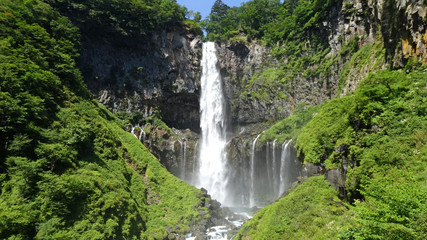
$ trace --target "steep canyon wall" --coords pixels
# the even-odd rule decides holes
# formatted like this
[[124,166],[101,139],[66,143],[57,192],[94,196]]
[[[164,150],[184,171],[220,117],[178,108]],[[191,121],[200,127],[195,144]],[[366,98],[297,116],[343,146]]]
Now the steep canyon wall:
[[[320,104],[325,100],[351,93],[358,85],[359,81],[372,72],[387,68],[401,68],[410,60],[427,61],[426,7],[422,2],[396,1],[352,0],[350,1],[338,1],[329,8],[327,17],[310,34],[320,37],[328,46],[328,50],[323,56],[326,60],[319,63],[305,65],[301,68],[292,68],[292,62],[286,57],[277,58],[272,53],[270,47],[263,46],[259,41],[217,43],[219,66],[224,83],[225,94],[232,127],[229,133],[230,142],[228,148],[231,169],[228,174],[234,178],[233,182],[247,182],[247,176],[243,176],[241,171],[248,168],[250,141],[277,120],[290,116],[297,107],[303,105],[307,106]],[[193,174],[197,166],[197,157],[199,124],[200,64],[202,39],[185,27],[171,27],[167,30],[153,35],[151,39],[142,40],[134,47],[112,45],[106,41],[89,39],[85,40],[82,55],[83,68],[86,82],[98,100],[115,112],[123,112],[143,118],[151,116],[156,108],[161,111],[162,120],[175,129],[160,129],[152,123],[146,130],[147,134],[144,142],[166,167],[177,176],[181,176],[183,171],[190,172],[188,179],[194,178]],[[314,51],[309,40],[306,44],[306,53],[302,53],[300,57],[307,57]],[[267,143],[259,142],[256,149],[267,149]],[[259,150],[258,154],[263,156],[268,153]],[[342,174],[336,174],[336,178],[344,178]],[[238,151],[246,157],[237,156]],[[258,160],[265,161],[265,157]],[[185,155],[183,148],[185,142]]]
[[125,44],[110,43],[105,39],[84,39],[81,59],[83,67],[83,73],[87,84],[96,98],[114,112],[127,113],[142,118],[151,116],[154,109],[160,110],[166,122],[169,126],[183,129],[188,128],[198,132],[199,118],[199,107],[198,103],[200,84],[200,78],[201,38],[186,27],[175,26],[154,35],[149,39],[141,39],[129,45]]

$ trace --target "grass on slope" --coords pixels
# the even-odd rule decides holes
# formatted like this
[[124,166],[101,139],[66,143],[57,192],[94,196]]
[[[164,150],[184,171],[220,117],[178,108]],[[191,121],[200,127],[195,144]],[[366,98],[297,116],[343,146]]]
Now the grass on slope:
[[252,239],[336,239],[339,235],[339,231],[345,224],[350,225],[352,222],[345,222],[348,220],[347,213],[347,206],[336,197],[336,192],[322,176],[310,178],[290,192],[286,197],[282,198],[272,205],[265,207],[241,228],[235,239],[248,239],[246,235]]

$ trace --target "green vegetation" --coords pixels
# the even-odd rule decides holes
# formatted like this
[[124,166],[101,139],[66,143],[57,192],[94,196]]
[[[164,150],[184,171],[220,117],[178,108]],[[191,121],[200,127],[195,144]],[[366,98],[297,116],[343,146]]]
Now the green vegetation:
[[[245,85],[245,90],[240,94],[240,98],[245,99],[248,97],[259,100],[270,102],[275,95],[278,89],[278,85],[285,85],[285,80],[283,77],[284,73],[281,68],[268,68],[263,71],[259,74],[254,74]],[[279,98],[283,99],[287,99],[287,96],[280,92]]]
[[[353,95],[333,100],[324,105],[317,116],[305,126],[298,138],[297,146],[300,153],[305,155],[305,161],[312,162],[322,162],[329,158],[333,158],[332,151],[340,145],[354,146],[355,157],[365,156],[365,154],[358,151],[363,148],[382,151],[394,144],[400,148],[393,148],[386,151],[387,155],[379,155],[373,159],[391,158],[383,163],[396,165],[405,161],[399,156],[404,153],[409,157],[414,154],[410,152],[418,147],[413,135],[426,129],[426,109],[423,103],[427,100],[424,86],[427,80],[427,74],[423,71],[417,71],[407,74],[402,71],[384,71],[377,74],[372,74],[362,82],[360,86]],[[370,157],[377,155],[369,152]]]
[[188,231],[190,222],[206,218],[205,199],[201,192],[169,174],[133,135],[123,130],[122,122],[102,106],[90,99],[90,94],[83,83],[79,70],[75,68],[79,38],[78,29],[72,26],[71,22],[46,3],[38,0],[5,0],[0,3],[0,198],[0,239],[163,239],[172,234],[182,235]]
[[264,25],[272,21],[275,17],[280,4],[280,0],[255,0],[244,3],[239,7],[230,8],[220,0],[217,0],[213,6],[210,15],[203,21],[202,26],[207,33],[206,38],[211,41],[224,41],[240,35],[248,36],[247,39],[250,40],[255,38],[259,39],[263,36],[264,28],[263,30]]
[[249,80],[243,80],[238,96],[242,99],[265,102],[292,101],[291,96],[296,82],[303,81],[314,82],[318,85],[325,85],[325,79],[330,79],[339,72],[338,66],[340,62],[358,50],[359,37],[355,36],[349,44],[342,42],[343,46],[342,51],[332,54],[326,34],[319,26],[328,16],[331,6],[336,4],[336,0],[296,0],[286,1],[282,4],[277,0],[254,0],[245,2],[239,7],[230,8],[220,0],[216,1],[208,18],[201,23],[207,34],[206,39],[212,41],[244,43],[255,41],[271,48],[271,57],[265,59],[262,68],[258,69]]
[[338,239],[342,226],[351,226],[352,222],[348,213],[346,204],[336,197],[336,192],[321,175],[320,177],[310,178],[290,192],[286,197],[279,200],[274,204],[261,209],[254,217],[241,228],[235,239],[246,239],[245,236],[250,236],[250,239]]
[[120,138],[125,141],[124,145],[130,158],[133,161],[131,165],[138,173],[142,175],[148,189],[148,196],[146,208],[148,212],[147,219],[147,228],[146,235],[148,238],[161,239],[165,238],[169,233],[165,227],[168,227],[177,233],[183,234],[190,231],[189,225],[191,221],[201,220],[209,216],[201,216],[199,212],[209,212],[204,206],[206,200],[203,196],[200,190],[192,187],[188,185],[168,172],[158,161],[155,157],[148,152],[141,142],[136,139],[133,135],[116,127]]
[[297,108],[291,116],[280,121],[275,124],[263,133],[260,139],[261,142],[272,141],[276,139],[281,144],[287,140],[292,139],[296,140],[302,128],[316,115],[320,108],[320,106],[313,106],[305,108],[304,104],[297,107]]
[[[277,43],[287,43],[291,41],[299,41],[303,43],[310,37],[312,29],[327,16],[328,7],[335,3],[335,0],[294,0],[286,1],[282,4],[277,0],[254,0],[245,2],[239,7],[230,8],[220,0],[217,0],[213,6],[210,15],[203,22],[203,27],[207,33],[206,38],[211,41],[225,41],[240,35],[246,36],[247,40],[259,39],[267,45],[274,45]],[[321,40],[315,37],[310,40]],[[313,45],[317,43],[312,41]]]
[[[190,26],[200,33],[201,31],[198,23],[200,19],[196,13],[190,12],[185,8],[177,4],[176,1],[166,0],[149,0],[151,1],[141,0],[137,1],[133,0],[42,0],[56,8],[64,15],[70,18],[80,29],[86,37],[107,37],[111,40],[117,40],[119,44],[122,39],[130,40],[133,38],[137,38],[149,36],[155,31],[160,31],[171,25],[180,25],[185,24]],[[193,19],[186,19],[186,16],[192,17]]]
[[350,97],[342,97],[344,98],[335,99],[324,104],[317,115],[304,127],[298,136],[297,146],[300,155],[303,155],[304,161],[314,163],[320,163],[325,153],[330,154],[335,150],[335,143],[329,140],[341,137],[344,140],[355,131],[349,126],[349,109],[351,108],[353,101]]
[[[365,68],[363,72],[374,72],[379,70],[385,61],[385,49],[381,41],[378,41],[374,44],[367,44],[362,47],[359,51],[354,51],[357,50],[358,37],[355,37],[350,41],[341,49],[340,54],[350,54],[354,52],[354,54],[350,55],[352,57],[345,64],[342,69],[338,80],[338,84],[337,95],[342,92],[344,86],[350,79],[355,77],[350,75],[356,75],[365,74],[360,72],[360,68]],[[352,73],[349,72],[352,71]]]
[[365,197],[365,201],[357,201],[352,210],[355,214],[355,219],[358,223],[342,232],[341,239],[345,240],[362,239],[426,239],[427,235],[427,228],[425,223],[427,218],[427,190],[426,186],[427,178],[427,170],[424,157],[424,162],[418,161],[407,163],[411,166],[397,167],[385,170],[375,167],[375,172],[370,180],[366,181],[362,191]]
[[[304,226],[301,235],[291,226],[301,226],[304,221],[298,220],[300,216],[293,216],[280,225],[280,230],[268,219],[288,219],[287,216],[295,211],[295,204],[317,197],[318,193],[309,196],[300,196],[295,200],[294,192],[301,191],[314,192],[304,183],[279,202],[263,210],[239,231],[240,237],[248,235],[257,239],[280,239],[284,236],[290,239],[328,239],[333,238],[348,239],[425,239],[427,232],[425,225],[427,213],[427,146],[427,110],[426,106],[427,98],[427,71],[423,68],[407,73],[403,71],[383,71],[376,74],[370,74],[360,85],[353,95],[328,101],[312,110],[309,108],[279,122],[263,134],[263,140],[296,138],[296,144],[300,159],[315,164],[324,163],[328,169],[333,169],[348,163],[346,186],[347,197],[353,205],[347,213],[338,214],[330,221],[323,216],[313,216],[310,221],[315,222],[327,220],[335,227],[325,230],[313,231]],[[307,212],[320,208],[315,206],[301,207]],[[324,199],[319,202],[327,205],[329,200]],[[279,212],[283,209],[292,209],[292,211]],[[305,124],[304,117],[308,119],[313,118]],[[323,227],[330,226],[325,221]],[[348,221],[352,224],[342,224]],[[279,232],[285,235],[275,235]]]

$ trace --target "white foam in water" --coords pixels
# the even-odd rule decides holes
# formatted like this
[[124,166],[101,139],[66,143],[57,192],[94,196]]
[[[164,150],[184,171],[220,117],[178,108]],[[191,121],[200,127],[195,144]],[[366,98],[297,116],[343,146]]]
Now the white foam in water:
[[186,234],[185,239],[188,240],[195,240],[196,238],[197,237],[193,237],[192,234]]
[[227,230],[226,226],[217,226],[210,228],[207,233],[207,239],[212,240],[227,240]]

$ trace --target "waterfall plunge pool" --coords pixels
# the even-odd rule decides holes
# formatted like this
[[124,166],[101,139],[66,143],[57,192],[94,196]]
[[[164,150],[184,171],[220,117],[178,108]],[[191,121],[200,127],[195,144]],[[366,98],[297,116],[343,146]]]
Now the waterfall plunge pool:
[[[210,240],[226,240],[231,239],[237,232],[242,225],[247,221],[251,219],[258,209],[241,206],[236,206],[232,207],[226,207],[231,211],[231,215],[225,218],[229,224],[227,225],[214,226],[210,228],[206,231],[205,239]],[[194,235],[191,233],[185,235],[185,240],[195,240],[197,236],[192,236]]]

